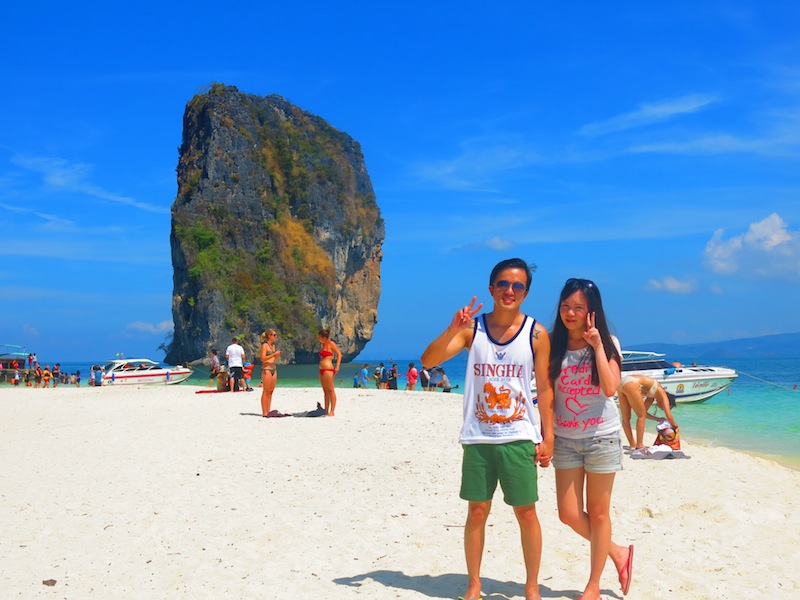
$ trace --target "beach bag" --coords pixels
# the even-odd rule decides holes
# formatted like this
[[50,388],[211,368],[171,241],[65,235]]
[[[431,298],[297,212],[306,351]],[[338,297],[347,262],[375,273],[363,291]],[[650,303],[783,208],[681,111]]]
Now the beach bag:
[[679,426],[675,425],[674,429],[668,421],[664,420],[657,425],[657,435],[653,445],[664,445],[668,446],[674,450],[681,450]]

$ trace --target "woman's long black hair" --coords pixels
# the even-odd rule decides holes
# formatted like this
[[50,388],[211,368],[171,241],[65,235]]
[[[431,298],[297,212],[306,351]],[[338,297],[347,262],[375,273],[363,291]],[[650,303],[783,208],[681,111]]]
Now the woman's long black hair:
[[[562,362],[567,350],[568,332],[560,317],[560,307],[563,302],[576,291],[582,291],[587,299],[589,313],[595,312],[595,326],[599,331],[607,359],[616,358],[621,366],[622,359],[615,345],[612,340],[602,303],[602,299],[598,288],[592,281],[584,279],[571,279],[567,280],[561,292],[556,309],[555,322],[551,330],[550,338],[551,342],[550,361],[550,377],[551,383],[555,389],[556,381],[560,376]],[[591,381],[592,385],[599,386],[599,376],[595,367],[596,363],[594,350],[589,346],[592,370]]]

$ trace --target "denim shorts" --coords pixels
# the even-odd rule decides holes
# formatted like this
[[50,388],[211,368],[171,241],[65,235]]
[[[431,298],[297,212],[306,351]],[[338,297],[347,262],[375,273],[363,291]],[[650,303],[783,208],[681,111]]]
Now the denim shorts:
[[565,438],[556,436],[552,461],[555,469],[583,468],[587,473],[606,474],[622,471],[622,443],[618,432],[611,435],[580,439]]

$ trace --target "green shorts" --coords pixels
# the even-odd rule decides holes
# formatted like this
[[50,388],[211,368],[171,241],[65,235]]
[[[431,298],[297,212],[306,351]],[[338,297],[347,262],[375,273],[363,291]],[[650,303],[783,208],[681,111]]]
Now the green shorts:
[[526,506],[534,503],[538,500],[537,467],[535,461],[536,450],[532,441],[516,441],[503,444],[463,444],[462,477],[460,497],[465,500],[476,502],[485,502],[492,499],[499,480],[504,495],[504,503],[513,506]]

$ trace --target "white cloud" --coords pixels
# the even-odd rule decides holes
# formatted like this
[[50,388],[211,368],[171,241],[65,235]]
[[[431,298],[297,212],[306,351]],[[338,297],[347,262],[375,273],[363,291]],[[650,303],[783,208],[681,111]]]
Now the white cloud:
[[651,291],[664,292],[675,294],[688,294],[694,292],[697,287],[696,280],[691,278],[684,281],[680,281],[671,276],[667,276],[659,280],[653,279],[649,280],[646,289]]
[[71,162],[65,159],[50,157],[16,157],[11,161],[15,164],[28,170],[42,175],[45,183],[52,188],[85,194],[100,200],[126,205],[153,213],[169,213],[169,208],[141,202],[129,197],[106,190],[88,180],[94,166],[88,164]]
[[23,332],[27,337],[34,338],[38,337],[40,333],[37,328],[28,324],[23,324],[21,328]]
[[800,281],[800,234],[789,230],[787,225],[776,212],[762,220],[751,224],[745,233],[724,240],[724,229],[717,229],[705,247],[704,260],[707,266],[716,273],[725,274],[738,274],[746,277]]
[[153,335],[161,335],[170,333],[173,331],[174,323],[170,320],[166,320],[156,324],[139,321],[134,322],[127,325],[127,329]]
[[1,209],[16,213],[23,216],[30,215],[34,215],[44,221],[50,226],[54,226],[60,229],[71,228],[74,226],[74,222],[70,220],[62,218],[58,216],[22,207],[1,203],[0,204],[0,209]]
[[664,142],[638,145],[628,149],[633,153],[655,153],[670,154],[711,155],[741,153],[748,153],[769,156],[794,156],[798,154],[796,147],[798,140],[790,136],[774,137],[769,136],[749,139],[727,134],[716,134],[703,136],[688,140],[673,142]]
[[638,109],[631,112],[618,115],[606,120],[588,124],[581,128],[577,133],[588,136],[602,135],[665,121],[677,116],[697,112],[716,102],[717,98],[711,95],[694,94],[655,103],[641,104]]
[[507,250],[511,249],[515,245],[507,239],[497,236],[493,236],[484,242],[487,247],[494,250]]
[[461,153],[456,157],[416,165],[412,170],[413,176],[427,184],[446,189],[465,191],[497,192],[492,182],[501,175],[527,168],[543,161],[539,154],[515,136],[497,136],[468,139],[461,143]]
[[751,119],[759,124],[758,129],[749,135],[723,132],[711,132],[688,136],[683,139],[660,141],[636,145],[627,150],[632,153],[652,153],[697,155],[741,154],[752,154],[762,156],[787,157],[797,157],[800,153],[800,113],[795,105],[786,108],[774,109],[754,115]]
[[505,237],[493,236],[492,237],[482,240],[461,245],[450,249],[449,252],[478,251],[488,249],[498,251],[504,251],[512,249],[516,245]]

